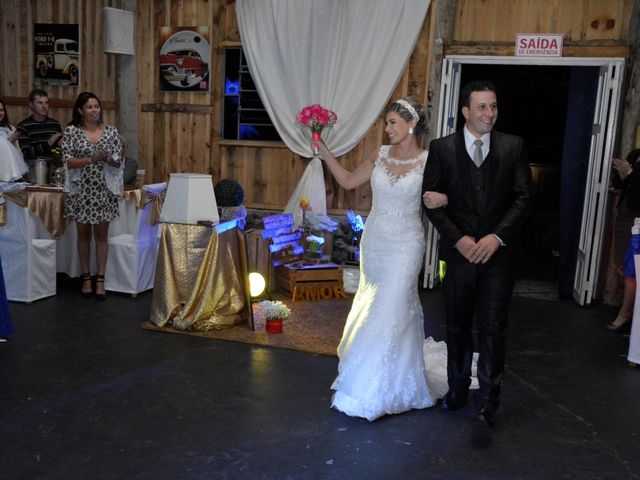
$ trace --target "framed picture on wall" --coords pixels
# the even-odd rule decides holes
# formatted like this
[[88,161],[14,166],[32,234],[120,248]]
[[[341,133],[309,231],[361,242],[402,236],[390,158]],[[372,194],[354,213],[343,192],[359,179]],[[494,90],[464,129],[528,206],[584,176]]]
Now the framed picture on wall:
[[160,91],[187,91],[208,92],[210,81],[210,60],[209,27],[205,26],[199,27],[166,27],[161,27],[160,36],[159,69]]
[[49,86],[79,87],[80,60],[79,24],[34,24],[34,48],[35,88],[42,88]]

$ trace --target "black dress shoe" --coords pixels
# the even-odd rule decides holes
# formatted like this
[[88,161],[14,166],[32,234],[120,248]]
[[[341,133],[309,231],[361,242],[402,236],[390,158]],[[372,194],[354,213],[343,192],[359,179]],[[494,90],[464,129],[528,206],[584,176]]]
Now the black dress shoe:
[[471,443],[473,447],[481,449],[489,447],[493,442],[493,428],[491,428],[493,424],[493,416],[481,411],[474,415],[471,431]]
[[493,427],[495,423],[495,410],[489,406],[485,406],[478,411],[475,415],[474,420],[477,425],[483,427]]
[[460,395],[453,394],[452,391],[448,391],[442,399],[441,402],[441,408],[446,411],[453,411],[458,410],[464,407],[468,400],[468,394],[462,396]]

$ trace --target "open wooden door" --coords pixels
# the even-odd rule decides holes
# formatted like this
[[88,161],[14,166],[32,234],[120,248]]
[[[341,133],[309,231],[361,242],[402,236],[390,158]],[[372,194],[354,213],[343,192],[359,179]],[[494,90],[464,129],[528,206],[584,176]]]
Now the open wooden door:
[[605,225],[605,214],[607,210],[609,181],[617,123],[624,64],[622,60],[617,59],[601,64],[596,101],[596,108],[593,122],[589,160],[589,165],[578,250],[574,283],[574,298],[579,305],[587,305],[593,300],[596,290],[600,265],[600,255]]
[[[590,150],[589,167],[581,226],[580,240],[577,255],[577,265],[574,280],[574,297],[580,305],[590,304],[596,292],[601,256],[608,197],[608,188],[612,154],[615,142],[624,66],[624,58],[593,58],[567,57],[553,58],[474,56],[450,56],[443,59],[443,69],[436,138],[447,135],[454,132],[457,119],[461,72],[464,64],[527,65],[568,66],[595,66],[600,68],[600,72]],[[426,221],[426,249],[423,287],[432,289],[439,278],[438,251],[438,233],[430,223]]]
[[[438,107],[438,114],[437,131],[434,138],[439,138],[450,134],[454,132],[457,119],[460,85],[460,71],[461,65],[453,60],[445,58],[443,61],[443,75],[441,84],[440,99]],[[426,242],[423,288],[433,288],[439,279],[438,243],[439,235],[434,226],[427,220],[425,222]]]

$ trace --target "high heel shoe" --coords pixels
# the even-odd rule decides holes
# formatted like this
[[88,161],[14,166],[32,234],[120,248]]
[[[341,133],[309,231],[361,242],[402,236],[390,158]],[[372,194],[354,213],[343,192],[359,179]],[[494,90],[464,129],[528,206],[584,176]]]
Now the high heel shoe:
[[95,296],[98,300],[103,301],[107,300],[106,299],[106,290],[105,293],[98,293],[97,290],[97,285],[101,282],[104,286],[104,275],[97,274],[96,279],[96,291]]
[[[84,298],[89,298],[91,297],[93,293],[91,283],[91,274],[89,273],[82,273],[80,277],[82,282],[81,295]],[[85,291],[83,287],[85,286],[85,282],[89,281],[89,285],[90,289],[89,291]]]
[[606,325],[606,329],[610,331],[624,333],[628,329],[630,329],[631,322],[630,321],[631,317],[621,317],[625,320],[621,323],[617,324],[615,323],[620,317],[617,317],[614,321],[607,324]]

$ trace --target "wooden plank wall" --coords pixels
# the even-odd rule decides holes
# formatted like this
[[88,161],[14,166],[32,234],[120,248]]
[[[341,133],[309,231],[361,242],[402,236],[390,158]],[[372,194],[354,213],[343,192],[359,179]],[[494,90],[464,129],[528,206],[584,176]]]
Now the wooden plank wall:
[[102,53],[103,29],[102,11],[104,6],[115,6],[117,0],[0,0],[0,95],[7,103],[11,121],[15,124],[30,114],[26,99],[34,84],[33,24],[40,23],[80,24],[80,46],[81,50],[80,88],[60,87],[45,87],[50,99],[50,115],[65,125],[70,121],[73,103],[79,92],[87,90],[94,92],[102,101],[104,110],[103,116],[108,123],[115,124],[117,113],[117,72],[115,55]]
[[458,0],[456,7],[456,18],[454,36],[457,41],[481,41],[498,42],[502,41],[513,42],[517,33],[565,33],[565,42],[594,42],[626,40],[628,33],[630,15],[634,0],[551,0],[547,1],[533,0]]
[[[221,48],[240,43],[234,0],[138,0],[137,23],[137,47],[138,79],[131,85],[139,90],[139,147],[141,168],[147,168],[147,181],[165,181],[171,172],[211,173],[214,179],[235,178],[245,189],[247,206],[279,209],[284,206],[309,161],[299,157],[282,146],[220,142]],[[625,54],[630,15],[634,0],[457,0],[453,44],[445,46],[445,54],[512,54],[516,32],[560,32],[565,34],[566,52],[571,55],[589,56]],[[35,22],[81,23],[82,41],[82,90],[91,89],[104,101],[117,101],[115,56],[102,54],[102,6],[121,6],[116,0],[0,0],[0,96],[20,99],[26,96],[33,82],[31,34]],[[158,63],[160,29],[164,26],[208,26],[212,48],[211,69],[211,89],[209,93],[159,92]],[[432,28],[432,12],[437,0],[433,0],[414,51],[392,98],[410,95],[422,101],[426,101],[431,55],[437,34]],[[330,191],[329,206],[333,212],[342,212],[349,207],[366,213],[371,206],[371,192],[368,186],[345,192],[330,179],[327,184]],[[379,119],[358,146],[341,160],[347,168],[354,168],[384,140],[383,120]],[[70,117],[68,103],[78,94],[76,89],[50,89],[51,98],[66,101],[63,107],[52,109],[52,114],[65,123]],[[9,112],[14,122],[26,116],[27,110],[22,106],[9,104]],[[113,121],[116,111],[108,111],[107,120]]]
[[[167,0],[140,0],[138,13],[140,93],[143,110],[140,115],[140,140],[141,162],[155,181],[165,180],[174,171],[210,172],[215,180],[231,177],[244,186],[248,206],[280,209],[285,205],[308,161],[281,147],[223,142],[219,140],[222,47],[240,42],[234,0],[184,0],[180,2]],[[482,54],[487,45],[507,45],[508,54],[512,54],[515,34],[519,32],[564,32],[566,43],[582,48],[604,46],[609,48],[604,54],[610,54],[612,46],[623,52],[632,0],[483,0],[459,0],[456,5],[454,44],[465,47],[464,54]],[[158,29],[164,25],[176,26],[193,25],[209,25],[212,47],[212,89],[210,94],[159,93],[157,74]],[[410,95],[425,102],[434,32],[430,32],[431,7],[415,49],[392,98]],[[351,191],[342,190],[332,179],[328,179],[329,207],[333,212],[342,212],[349,208],[367,212],[371,205],[371,190],[367,185]],[[347,168],[353,168],[385,140],[383,122],[380,118],[358,146],[341,160]],[[171,104],[206,106],[211,109],[205,113],[161,113],[143,105]]]
[[[280,209],[286,204],[308,162],[282,146],[220,141],[221,81],[222,46],[239,44],[240,39],[235,12],[235,2],[228,0],[203,0],[165,1],[139,0],[138,5],[138,60],[139,78],[138,83],[141,107],[139,132],[140,163],[147,171],[148,179],[155,181],[165,180],[171,172],[211,173],[215,179],[234,178],[245,188],[245,203],[249,206]],[[212,84],[210,93],[158,92],[157,55],[159,48],[159,31],[162,26],[196,26],[209,25],[212,48]],[[428,45],[426,28],[421,35],[421,40],[393,97],[409,94],[424,99],[428,65],[426,61]],[[367,212],[371,204],[371,193],[369,185],[349,192],[337,187],[331,178],[326,185],[333,193],[330,208],[342,211],[348,207]],[[382,142],[383,124],[379,120],[367,136],[356,149],[342,158],[346,166],[351,169]],[[179,105],[189,113],[165,112],[170,105]],[[197,106],[199,113],[191,113]]]
[[[213,123],[217,117],[215,113],[217,89],[215,83],[219,76],[219,57],[214,49],[224,38],[224,24],[225,20],[224,1],[188,0],[183,1],[157,0],[139,0],[138,5],[138,88],[141,111],[139,117],[139,162],[147,171],[147,179],[151,181],[167,181],[171,172],[211,173],[211,165],[220,156],[212,152]],[[159,92],[158,54],[160,47],[160,29],[165,26],[173,27],[184,26],[209,26],[209,41],[212,46],[212,89],[209,93],[191,92]]]

